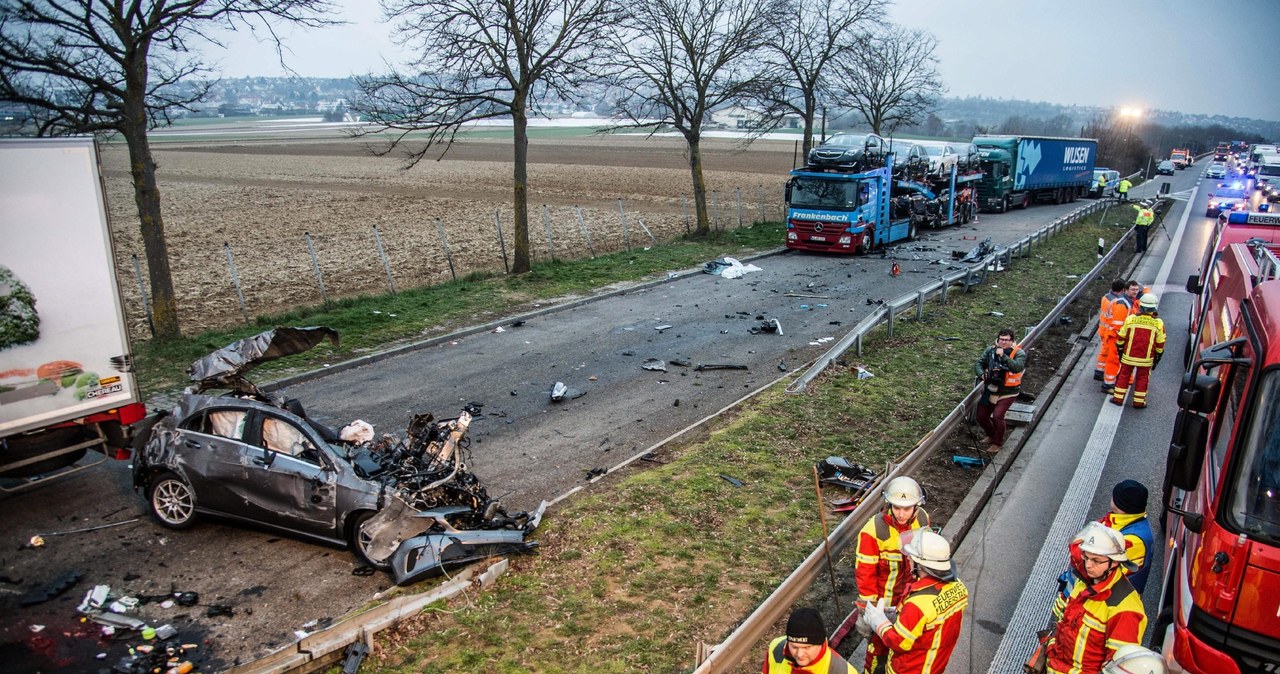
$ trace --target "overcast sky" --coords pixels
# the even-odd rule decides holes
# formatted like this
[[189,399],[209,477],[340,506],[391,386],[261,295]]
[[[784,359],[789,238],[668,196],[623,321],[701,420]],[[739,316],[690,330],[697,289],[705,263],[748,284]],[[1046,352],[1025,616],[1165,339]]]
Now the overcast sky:
[[[1193,113],[1220,114],[1280,121],[1280,68],[1276,67],[1274,43],[1280,36],[1280,0],[898,0],[890,11],[890,19],[905,26],[928,30],[937,37],[940,68],[950,96],[977,96],[1099,106],[1154,108]],[[335,0],[349,25],[310,31],[286,31],[287,63],[302,76],[340,77],[382,69],[383,60],[400,63],[407,57],[390,39],[390,26],[379,21],[380,13],[374,0]],[[229,37],[227,50],[208,51],[208,58],[219,60],[223,77],[286,75],[270,48],[247,34]]]

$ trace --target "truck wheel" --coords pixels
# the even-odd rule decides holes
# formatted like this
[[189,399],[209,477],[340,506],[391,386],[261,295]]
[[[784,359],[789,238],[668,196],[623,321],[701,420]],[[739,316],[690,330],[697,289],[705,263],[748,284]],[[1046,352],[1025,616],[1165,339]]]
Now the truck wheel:
[[864,232],[864,233],[858,247],[858,252],[863,255],[870,254],[873,248],[873,241],[872,243],[873,235],[869,232]]
[[910,241],[914,241],[917,237],[918,225],[913,219],[908,226],[908,232],[906,240]]
[[1030,193],[1025,193],[1019,208],[1023,210],[1027,209],[1031,202],[1031,197]]
[[196,517],[195,507],[196,495],[190,486],[179,476],[169,471],[162,471],[152,478],[148,492],[148,501],[152,515],[159,523],[168,528],[178,530],[187,529],[195,523]]
[[366,551],[370,541],[369,537],[361,535],[360,531],[363,524],[374,516],[376,512],[367,510],[358,512],[353,516],[348,532],[348,542],[355,555],[365,564],[379,571],[388,571],[391,566],[390,560],[376,562],[369,557]]
[[1009,210],[1010,204],[1010,198],[1006,195],[1002,200],[998,208],[998,213],[1005,213]]
[[[37,434],[12,436],[7,439],[7,449],[0,453],[0,463],[7,464],[35,458],[48,453],[86,440],[82,427],[72,427],[49,429]],[[85,456],[87,449],[82,448],[72,452],[29,464],[0,473],[0,478],[20,478],[38,475],[71,465]]]

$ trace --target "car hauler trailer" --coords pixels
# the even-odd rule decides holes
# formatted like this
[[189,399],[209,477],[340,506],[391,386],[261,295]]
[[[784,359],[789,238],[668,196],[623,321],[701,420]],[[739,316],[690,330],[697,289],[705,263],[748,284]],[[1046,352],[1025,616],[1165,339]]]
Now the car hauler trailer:
[[787,205],[786,247],[799,250],[847,253],[866,253],[878,247],[901,240],[914,238],[922,227],[940,227],[971,222],[976,212],[974,184],[982,177],[978,172],[961,174],[954,165],[950,174],[932,181],[919,176],[911,180],[900,171],[900,177],[894,177],[893,155],[889,155],[884,167],[858,172],[841,172],[808,167],[791,171],[784,191]]
[[91,449],[116,458],[127,458],[130,425],[146,415],[133,374],[133,358],[119,289],[96,148],[91,138],[0,140],[0,303],[0,478],[29,478],[73,465]]
[[1208,305],[1195,342],[1200,348],[1184,376],[1178,396],[1179,409],[1166,465],[1164,529],[1166,533],[1165,572],[1152,643],[1163,651],[1171,671],[1198,674],[1251,674],[1280,671],[1280,262],[1272,245],[1259,243],[1230,245],[1219,256],[1203,290]]
[[1048,201],[1059,204],[1072,201],[1087,194],[1091,187],[1097,152],[1097,141],[1092,139],[1002,135],[976,136],[972,142],[979,147],[983,177],[978,183],[979,205],[985,210],[1004,212],[1016,205],[1024,208],[1037,201]]

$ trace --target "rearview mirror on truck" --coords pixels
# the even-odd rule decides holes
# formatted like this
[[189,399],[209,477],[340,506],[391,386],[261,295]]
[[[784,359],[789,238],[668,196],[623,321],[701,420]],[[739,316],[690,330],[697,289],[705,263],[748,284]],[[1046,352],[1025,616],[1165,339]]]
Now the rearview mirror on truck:
[[1186,373],[1183,378],[1178,397],[1178,404],[1181,409],[1193,413],[1206,414],[1211,412],[1216,408],[1221,388],[1221,382],[1216,376]]
[[1199,295],[1202,290],[1202,286],[1200,282],[1200,277],[1199,273],[1194,275],[1190,275],[1186,281],[1185,288],[1188,293],[1195,295]]
[[1194,490],[1198,484],[1208,438],[1209,424],[1205,417],[1183,410],[1178,413],[1175,424],[1175,431],[1169,447],[1167,468],[1169,483],[1181,490]]

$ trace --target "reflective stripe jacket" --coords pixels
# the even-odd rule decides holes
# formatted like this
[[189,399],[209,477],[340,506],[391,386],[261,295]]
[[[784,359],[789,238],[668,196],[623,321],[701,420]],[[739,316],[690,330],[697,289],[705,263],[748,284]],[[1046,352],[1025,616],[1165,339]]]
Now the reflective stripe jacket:
[[1132,206],[1137,212],[1135,219],[1135,225],[1140,226],[1149,226],[1154,223],[1154,210],[1136,205]]
[[1133,184],[1127,179],[1121,179],[1117,186],[1117,191],[1122,194],[1127,193],[1130,188]]
[[1149,367],[1153,365],[1155,355],[1163,353],[1165,342],[1165,333],[1163,321],[1153,314],[1138,313],[1126,319],[1117,336],[1117,347],[1120,357],[1121,363],[1134,366]]
[[783,636],[776,639],[770,643],[762,674],[789,674],[796,673],[829,674],[858,674],[856,669],[828,645],[824,644],[823,652],[815,662],[805,667],[800,667],[791,660],[786,650],[787,638]]
[[1011,347],[1011,354],[996,357],[995,346],[988,347],[974,364],[974,372],[979,378],[984,378],[988,370],[998,366],[1005,369],[1004,380],[996,386],[995,393],[1003,395],[1018,393],[1026,361],[1026,352],[1016,344]]
[[1114,338],[1130,313],[1128,298],[1124,293],[1110,292],[1102,297],[1100,305],[1100,312],[1097,330],[1100,337],[1105,338]]
[[1106,578],[1092,586],[1077,577],[1047,651],[1047,671],[1056,674],[1098,674],[1102,666],[1111,659],[1116,648],[1124,644],[1139,645],[1147,622],[1141,598],[1129,582],[1121,568],[1116,568]]
[[944,671],[959,636],[964,611],[968,602],[968,590],[960,580],[947,582],[923,575],[911,585],[899,610],[896,622],[879,633],[881,638],[890,651],[887,667],[888,674],[937,674]]
[[1126,556],[1136,565],[1137,570],[1129,575],[1129,581],[1139,593],[1143,592],[1150,568],[1146,563],[1147,554],[1154,544],[1154,535],[1146,513],[1133,514],[1121,513],[1109,513],[1100,520],[1103,525],[1121,532],[1124,536],[1126,544]]
[[889,511],[873,516],[860,531],[855,562],[855,575],[860,601],[873,601],[884,597],[887,606],[895,606],[901,599],[909,580],[908,568],[904,565],[901,550],[900,534],[908,530],[927,527],[930,521],[927,512],[917,507],[915,517],[904,526],[898,526]]

